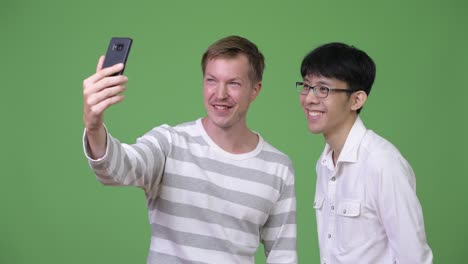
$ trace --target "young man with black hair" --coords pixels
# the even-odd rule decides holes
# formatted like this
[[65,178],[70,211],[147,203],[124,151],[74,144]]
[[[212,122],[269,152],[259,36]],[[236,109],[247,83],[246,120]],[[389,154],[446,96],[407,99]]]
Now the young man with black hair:
[[83,81],[85,135],[84,148],[90,164],[98,180],[106,185],[135,186],[143,189],[147,199],[148,213],[151,226],[151,240],[147,263],[195,264],[253,264],[255,253],[261,241],[264,246],[267,263],[297,264],[296,243],[296,204],[294,186],[294,172],[290,159],[263,139],[259,134],[250,130],[246,122],[248,108],[261,91],[264,66],[264,58],[255,44],[240,36],[230,36],[215,42],[207,49],[202,59],[204,105],[207,113],[205,117],[176,126],[162,125],[155,128],[137,140],[136,144],[123,144],[109,134],[104,125],[104,112],[110,106],[123,100],[122,93],[128,80],[126,76],[111,76],[124,68],[121,64],[102,69],[103,57],[99,60],[96,73]]
[[326,264],[348,263],[353,264],[379,264],[402,263],[407,264],[432,263],[432,252],[426,240],[422,209],[415,191],[415,177],[411,167],[395,146],[364,126],[359,114],[369,95],[375,78],[375,65],[372,59],[364,52],[354,47],[341,43],[330,43],[319,47],[309,53],[302,61],[301,70],[303,81],[296,83],[296,89],[300,95],[300,102],[306,117],[309,129],[313,133],[323,135],[326,141],[325,149],[316,164],[317,179],[314,205],[317,221],[321,263]]

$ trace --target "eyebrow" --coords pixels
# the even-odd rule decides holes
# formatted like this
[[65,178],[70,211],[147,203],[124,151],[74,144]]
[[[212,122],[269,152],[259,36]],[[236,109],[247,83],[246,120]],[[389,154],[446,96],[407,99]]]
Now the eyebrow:
[[204,78],[208,77],[211,78],[216,78],[216,77],[210,74],[206,73],[204,74]]
[[[227,82],[233,82],[231,81],[241,82],[243,83],[244,82],[242,78],[240,77],[236,77],[228,79],[227,78]],[[215,76],[211,74],[207,73],[206,73],[204,77],[205,78],[212,78],[217,80],[219,79]]]
[[305,79],[304,78],[304,83],[308,84],[309,86],[323,85],[326,86],[331,86],[331,84],[327,82],[321,81],[317,82],[315,85],[309,85],[310,82],[311,81],[309,81]]
[[228,79],[228,82],[234,81],[238,82],[242,82],[244,81],[240,78],[238,77],[234,77],[236,78]]

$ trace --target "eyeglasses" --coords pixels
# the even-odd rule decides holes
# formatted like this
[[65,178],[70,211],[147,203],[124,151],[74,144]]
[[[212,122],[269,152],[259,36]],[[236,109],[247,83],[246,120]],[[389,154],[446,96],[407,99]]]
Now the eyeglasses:
[[330,88],[326,86],[320,85],[310,86],[307,84],[303,82],[296,82],[296,91],[300,94],[304,95],[308,95],[311,89],[312,90],[313,90],[315,96],[319,98],[326,98],[328,95],[330,91],[337,92],[342,92],[351,93],[355,92],[349,89],[340,89]]

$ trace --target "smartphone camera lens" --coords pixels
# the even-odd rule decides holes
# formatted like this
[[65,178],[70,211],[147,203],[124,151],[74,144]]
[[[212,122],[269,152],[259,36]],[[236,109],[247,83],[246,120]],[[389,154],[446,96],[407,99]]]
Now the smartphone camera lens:
[[124,44],[115,44],[113,47],[114,50],[118,51],[122,51],[124,47]]

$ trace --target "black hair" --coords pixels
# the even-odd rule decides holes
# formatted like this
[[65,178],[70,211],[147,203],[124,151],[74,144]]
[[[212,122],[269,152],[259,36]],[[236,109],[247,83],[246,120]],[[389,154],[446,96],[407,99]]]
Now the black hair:
[[[363,91],[369,96],[376,74],[376,67],[374,62],[365,52],[347,44],[336,42],[331,43],[325,44],[313,50],[308,54],[304,58],[301,65],[301,74],[303,78],[307,76],[321,76],[329,78],[334,78],[346,82],[352,91]],[[359,114],[361,109],[357,110]]]

